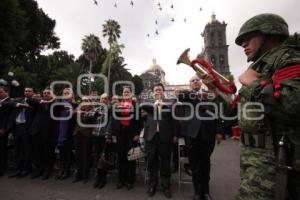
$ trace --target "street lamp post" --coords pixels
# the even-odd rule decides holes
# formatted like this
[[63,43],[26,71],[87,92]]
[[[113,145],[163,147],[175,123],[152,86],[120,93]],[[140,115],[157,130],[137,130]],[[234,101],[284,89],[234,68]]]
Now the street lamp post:
[[108,97],[110,94],[110,80],[111,66],[111,47],[109,52],[108,59],[108,78],[107,76],[108,84]]
[[7,87],[10,94],[11,92],[11,88],[12,86],[17,87],[20,85],[18,81],[16,79],[15,81],[14,74],[13,72],[8,72],[8,75],[7,73],[6,79],[2,78],[0,80],[0,85],[8,86]]
[[89,90],[88,88],[89,95],[90,95],[92,87],[92,82],[94,82],[94,77],[92,75],[92,69],[93,61],[97,60],[96,59],[96,53],[92,51],[90,51],[87,53],[87,57],[89,61],[89,75],[90,73],[89,80]]
[[87,95],[90,95],[92,86],[92,59],[90,59],[89,62],[90,62],[89,71],[90,75],[89,80],[89,94]]

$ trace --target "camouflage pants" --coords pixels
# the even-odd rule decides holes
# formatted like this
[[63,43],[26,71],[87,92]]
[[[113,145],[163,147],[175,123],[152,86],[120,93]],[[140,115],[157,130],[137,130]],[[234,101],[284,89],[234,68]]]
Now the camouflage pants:
[[241,182],[240,186],[239,193],[236,197],[237,200],[275,200],[275,158],[273,150],[262,149],[243,146],[241,150],[241,158],[240,162],[241,168]]

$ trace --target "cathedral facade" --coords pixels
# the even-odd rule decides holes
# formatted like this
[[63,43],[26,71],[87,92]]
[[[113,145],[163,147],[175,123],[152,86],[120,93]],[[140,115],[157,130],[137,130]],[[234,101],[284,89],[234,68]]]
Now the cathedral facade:
[[[207,23],[201,35],[204,39],[204,47],[202,51],[198,56],[198,58],[203,59],[207,61],[213,65],[214,69],[227,78],[231,74],[229,68],[228,50],[228,46],[226,40],[226,28],[227,24],[224,22],[220,22],[216,19],[216,15],[213,14],[209,23]],[[165,93],[167,98],[175,98],[175,90],[185,90],[189,89],[189,85],[172,85],[167,83],[165,79],[165,73],[162,67],[156,63],[154,58],[152,65],[142,74],[140,76],[143,81],[144,89],[140,96],[140,99],[152,99],[152,88],[154,84],[158,83],[162,83],[165,87]]]

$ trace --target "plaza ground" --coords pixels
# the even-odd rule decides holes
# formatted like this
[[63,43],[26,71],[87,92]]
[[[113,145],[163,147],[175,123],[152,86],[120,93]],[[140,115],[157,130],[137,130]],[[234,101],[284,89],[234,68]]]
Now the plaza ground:
[[[33,180],[27,177],[22,179],[11,179],[7,178],[8,175],[0,178],[0,199],[3,200],[120,200],[134,200],[147,199],[159,200],[166,199],[159,188],[154,197],[148,198],[146,192],[146,188],[144,184],[144,172],[142,169],[140,173],[137,174],[137,181],[134,188],[130,191],[123,189],[116,190],[116,173],[110,173],[108,179],[108,184],[102,190],[92,188],[93,181],[83,184],[82,182],[76,183],[72,183],[72,178],[63,181],[57,180],[52,177],[48,180],[44,181],[37,179]],[[210,187],[211,191],[211,195],[214,200],[234,200],[235,194],[237,193],[239,185],[239,164],[240,144],[236,141],[226,139],[220,145],[216,145],[212,158],[212,166]],[[172,176],[172,184],[173,200],[188,200],[192,199],[193,191],[191,183],[185,183],[178,187],[178,173],[174,173]],[[184,174],[185,177],[189,178],[188,176]]]

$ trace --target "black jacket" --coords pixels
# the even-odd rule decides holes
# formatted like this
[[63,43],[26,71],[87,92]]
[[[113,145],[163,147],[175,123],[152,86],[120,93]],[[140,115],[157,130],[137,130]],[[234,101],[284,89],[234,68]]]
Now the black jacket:
[[209,113],[214,113],[214,107],[210,105],[205,104],[206,101],[199,99],[196,91],[183,91],[178,95],[178,99],[180,102],[189,103],[193,106],[191,111],[191,107],[183,105],[181,108],[184,116],[193,116],[188,120],[181,120],[181,135],[187,137],[196,138],[201,133],[201,139],[205,141],[214,143],[216,134],[218,130],[218,123],[217,119],[212,119],[211,114]]
[[[39,101],[29,98],[28,97],[25,101],[25,98],[18,98],[13,101],[14,105],[14,109],[12,113],[12,119],[15,126],[16,124],[16,120],[18,116],[23,109],[25,109],[25,115],[26,123],[25,121],[26,130],[28,131],[30,128],[34,118],[36,111],[36,107],[31,105],[39,103],[37,102]],[[19,103],[26,103],[30,105],[30,107],[26,108],[21,107],[17,107],[18,102]]]
[[[145,140],[147,141],[151,141],[155,135],[156,134],[158,134],[160,141],[168,143],[172,142],[174,136],[178,136],[179,128],[178,124],[179,125],[177,120],[175,120],[172,114],[172,106],[174,102],[170,100],[163,100],[163,104],[161,107],[161,117],[157,115],[159,115],[157,110],[157,106],[155,106],[154,102],[152,102],[146,103],[141,105],[141,109],[143,109],[147,114],[145,118],[144,135]],[[157,133],[157,125],[159,126],[159,133]]]
[[[39,103],[31,106],[35,106],[36,112],[30,128],[29,133],[33,135],[40,134],[44,140],[49,140],[54,141],[57,139],[58,131],[58,121],[54,119],[51,115],[51,105],[55,102],[53,101],[54,102],[43,103]],[[52,115],[57,116],[58,116],[58,108],[57,106],[52,108]]]
[[[140,120],[140,110],[139,110],[137,102],[132,102],[132,108],[130,112],[130,114],[132,117],[130,120],[130,124],[129,128],[131,133],[131,137],[133,137],[140,134],[141,128],[142,128]],[[122,110],[118,109],[118,104],[112,106],[112,115],[111,122],[109,125],[108,129],[110,129],[111,130],[113,135],[119,135],[121,128],[121,121],[115,117],[121,117],[121,111]]]
[[4,129],[6,133],[10,131],[13,127],[13,121],[12,116],[15,105],[11,100],[9,97],[2,102],[0,104],[0,129]]

